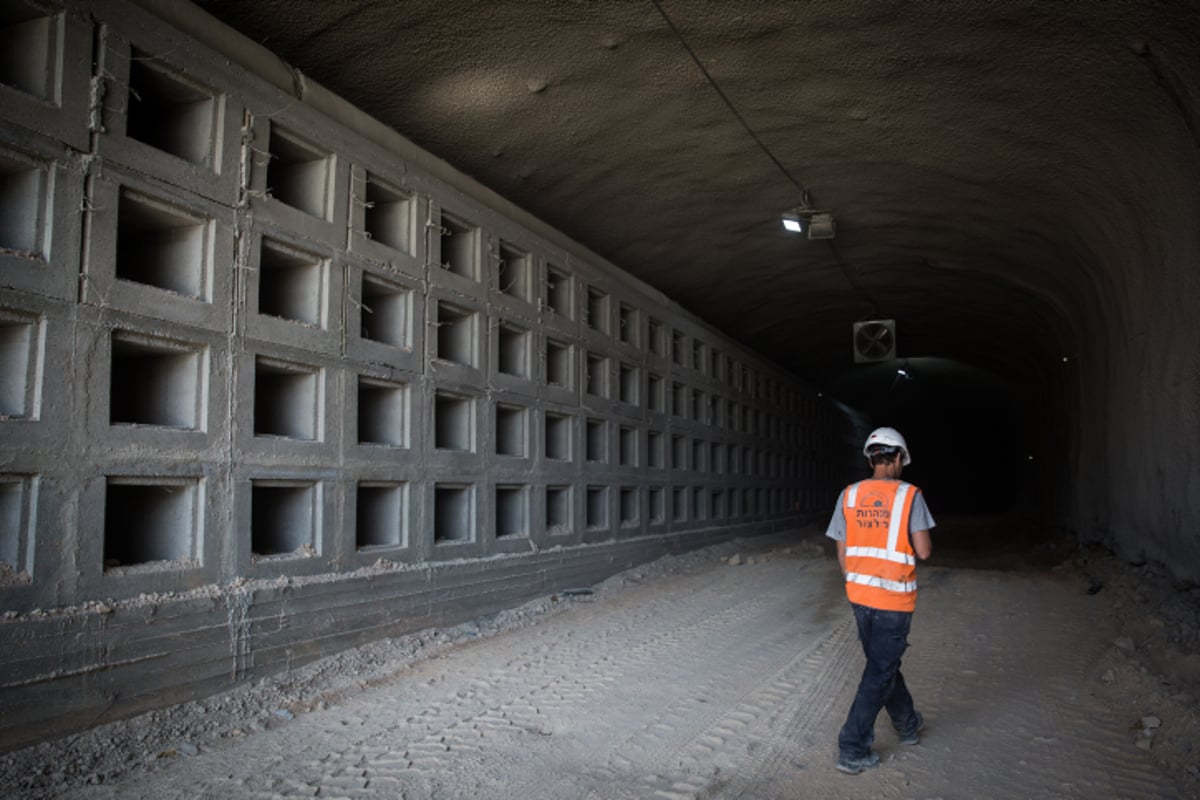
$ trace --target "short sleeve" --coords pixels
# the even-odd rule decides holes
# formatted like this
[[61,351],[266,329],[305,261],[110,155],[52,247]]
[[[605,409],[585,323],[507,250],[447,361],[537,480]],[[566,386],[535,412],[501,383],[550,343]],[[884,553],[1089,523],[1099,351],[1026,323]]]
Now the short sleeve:
[[915,496],[910,510],[909,527],[910,532],[933,529],[936,524],[930,513],[922,492],[917,492]]
[[825,535],[830,538],[836,541],[846,541],[846,526],[843,512],[843,508],[845,496],[844,488],[839,495],[835,509]]

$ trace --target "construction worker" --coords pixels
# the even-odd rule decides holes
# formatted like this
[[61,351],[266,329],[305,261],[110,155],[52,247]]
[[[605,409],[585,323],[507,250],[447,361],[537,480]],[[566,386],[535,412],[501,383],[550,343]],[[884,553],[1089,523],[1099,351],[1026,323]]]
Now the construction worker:
[[866,663],[853,704],[839,736],[838,770],[853,775],[878,765],[879,757],[872,749],[875,721],[879,711],[885,707],[902,744],[916,745],[925,720],[915,707],[900,670],[917,594],[915,559],[928,559],[932,550],[930,530],[935,525],[919,488],[899,480],[903,468],[912,462],[904,437],[893,428],[882,427],[869,434],[863,451],[872,469],[872,477],[844,488],[826,534],[837,542],[838,559],[855,616]]

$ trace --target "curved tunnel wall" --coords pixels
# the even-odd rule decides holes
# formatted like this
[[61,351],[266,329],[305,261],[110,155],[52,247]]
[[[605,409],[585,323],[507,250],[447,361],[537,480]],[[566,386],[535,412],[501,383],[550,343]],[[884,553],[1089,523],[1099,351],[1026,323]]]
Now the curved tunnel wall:
[[[1128,558],[1161,561],[1180,579],[1200,581],[1200,461],[1196,454],[1200,433],[1200,322],[1196,309],[1200,291],[1200,170],[1197,147],[1181,117],[1175,118],[1175,130],[1162,131],[1164,146],[1141,155],[1132,154],[1120,202],[1080,225],[1095,243],[1095,260],[1108,273],[1111,290],[1088,317],[1082,336],[1085,346],[1079,369],[1079,444],[1073,495],[1073,518],[1082,537],[1106,543]],[[1160,160],[1166,152],[1176,158]]]

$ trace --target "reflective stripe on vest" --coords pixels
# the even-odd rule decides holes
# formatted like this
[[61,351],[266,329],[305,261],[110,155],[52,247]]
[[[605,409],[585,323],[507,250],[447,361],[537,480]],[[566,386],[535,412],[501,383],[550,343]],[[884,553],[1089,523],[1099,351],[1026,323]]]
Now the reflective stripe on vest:
[[[915,606],[917,587],[915,568],[916,560],[908,535],[907,527],[916,488],[904,482],[885,482],[872,479],[851,485],[846,491],[844,514],[847,526],[847,540],[845,549],[847,594],[852,602],[886,610],[912,611]],[[881,501],[890,505],[886,532],[879,527]],[[865,491],[868,505],[858,507]]]
[[888,591],[900,593],[908,593],[917,591],[917,581],[905,582],[890,581],[877,576],[873,576],[850,572],[846,576],[847,582],[884,589]]
[[876,558],[907,565],[915,565],[916,561],[914,556],[905,553],[887,550],[882,548],[866,547],[846,547],[846,557],[859,557],[857,556]]

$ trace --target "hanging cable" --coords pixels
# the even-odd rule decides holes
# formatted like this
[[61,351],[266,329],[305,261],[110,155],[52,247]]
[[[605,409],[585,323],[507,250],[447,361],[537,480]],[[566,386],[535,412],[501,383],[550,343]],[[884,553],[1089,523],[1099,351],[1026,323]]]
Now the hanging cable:
[[[709,84],[752,139],[786,179],[800,192],[804,207],[809,207],[809,191],[779,160],[756,133],[713,77],[663,8],[659,0],[650,0],[677,40],[697,66]],[[872,314],[879,315],[879,306],[847,267],[832,240],[827,240],[830,252],[839,270],[850,285],[855,290],[872,306]]]
[[782,174],[799,190],[807,204],[808,191],[787,169],[776,157],[747,122],[729,98],[720,87],[667,14],[658,0],[650,0],[669,27],[673,34],[695,63],[710,85],[748,134]]

